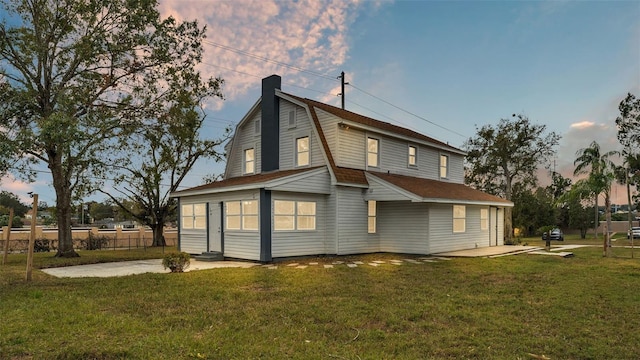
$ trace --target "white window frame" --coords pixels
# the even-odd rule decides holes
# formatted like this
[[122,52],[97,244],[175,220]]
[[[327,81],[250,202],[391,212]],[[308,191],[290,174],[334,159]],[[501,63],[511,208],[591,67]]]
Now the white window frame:
[[[366,143],[366,152],[367,156],[366,159],[367,163],[367,167],[373,167],[377,168],[380,167],[380,140],[377,138],[369,137],[368,135]],[[375,141],[376,145],[376,150],[375,152],[371,151],[370,150],[370,141]],[[372,163],[371,159],[375,159],[375,164]],[[370,156],[374,155],[374,157],[373,158]]]
[[373,234],[377,233],[377,202],[374,200],[369,200],[368,202],[367,200],[368,218],[368,232],[369,234]]
[[[407,163],[408,167],[412,168],[416,168],[418,165],[418,147],[413,145],[408,145],[407,154]],[[413,150],[413,155],[412,152],[412,148]]]
[[189,230],[202,230],[206,229],[206,218],[207,214],[206,207],[206,203],[197,203],[193,204],[181,204],[181,228]]
[[489,229],[489,210],[486,208],[481,208],[480,211],[480,226],[481,230],[485,231]]
[[[293,231],[315,231],[317,228],[317,203],[313,201],[278,200],[274,200],[273,208],[274,207],[273,213],[274,231],[280,232]],[[286,222],[291,225],[284,228],[280,226],[279,218],[284,220],[286,218],[290,221]],[[311,211],[308,213],[304,213],[304,205],[311,206]],[[313,226],[304,226],[308,222]],[[282,211],[283,207],[289,211]],[[282,207],[278,205],[286,205]]]
[[254,133],[257,137],[258,136],[261,134],[261,118],[260,120],[259,118],[254,121]]
[[[236,201],[229,201],[225,202],[225,230],[248,231],[259,231],[259,200],[238,200]],[[236,219],[237,225],[230,226],[230,219]],[[230,212],[230,208],[232,205],[238,211]],[[254,207],[255,202],[255,212],[251,211],[251,207]],[[255,227],[251,225],[255,223]]]
[[[296,161],[295,166],[298,167],[309,166],[311,163],[311,140],[310,136],[306,135],[306,136],[297,137],[295,140],[295,154],[296,152],[295,161]],[[307,141],[307,151],[300,151],[299,145],[299,141],[304,139],[308,140]],[[306,163],[301,162],[301,156],[306,154]]]
[[[243,174],[254,174],[255,172],[256,163],[255,148],[248,148],[243,150]],[[248,152],[250,151],[252,155],[252,159],[248,161]]]
[[297,124],[297,113],[295,109],[288,111],[288,129],[292,129],[296,128]]
[[445,178],[445,179],[449,177],[449,165],[450,161],[449,160],[449,156],[445,154],[440,154],[439,159],[439,177],[441,178]]
[[462,233],[466,232],[466,205],[453,205],[452,210],[453,225],[452,228],[454,233]]

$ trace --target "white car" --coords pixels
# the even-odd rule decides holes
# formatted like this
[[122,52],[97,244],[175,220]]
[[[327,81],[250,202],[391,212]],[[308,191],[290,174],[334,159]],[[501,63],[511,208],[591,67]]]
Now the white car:
[[634,239],[636,238],[640,238],[640,227],[632,227],[630,231],[628,231],[627,238],[630,239],[632,234]]

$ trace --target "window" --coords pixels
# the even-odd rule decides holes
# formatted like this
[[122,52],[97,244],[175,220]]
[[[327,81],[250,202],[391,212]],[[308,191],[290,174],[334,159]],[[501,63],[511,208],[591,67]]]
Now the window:
[[465,232],[466,224],[466,207],[459,205],[453,205],[453,233]]
[[255,149],[252,148],[244,150],[244,174],[250,174],[255,172],[255,155],[254,150]]
[[440,178],[447,178],[448,176],[448,165],[449,159],[447,155],[440,155]]
[[481,230],[488,230],[488,209],[486,209],[482,208],[484,209],[480,209],[480,222]]
[[288,127],[289,129],[297,127],[296,126],[296,111],[294,110],[290,110],[288,114]]
[[379,139],[367,138],[367,165],[373,167],[378,167],[379,159]]
[[183,229],[206,229],[206,204],[202,203],[203,204],[190,204],[181,206],[181,224]]
[[310,155],[309,136],[296,139],[296,166],[306,166],[310,164]]
[[413,167],[417,166],[417,149],[415,146],[411,146],[411,144],[408,148],[408,166]]
[[368,233],[372,234],[377,232],[376,223],[377,210],[376,206],[376,202],[375,200],[372,200],[368,201]]
[[274,230],[279,231],[306,230],[316,230],[316,202],[274,200]]
[[231,201],[225,203],[225,217],[226,221],[225,230],[258,230],[258,200],[247,200],[245,201]]

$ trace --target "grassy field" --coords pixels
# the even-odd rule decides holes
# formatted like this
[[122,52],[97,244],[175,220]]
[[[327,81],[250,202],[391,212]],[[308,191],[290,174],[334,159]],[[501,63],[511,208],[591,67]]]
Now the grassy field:
[[[343,261],[358,259],[362,261],[387,260],[380,267],[365,265],[353,268],[340,265],[326,270],[321,264],[332,262],[336,258],[299,259],[295,262],[318,261],[320,265],[298,269],[279,262],[276,270],[260,267],[249,269],[218,269],[176,274],[149,274],[115,278],[57,279],[35,270],[32,283],[24,282],[25,255],[9,255],[10,263],[0,267],[0,359],[416,359],[531,359],[531,354],[557,359],[635,359],[640,353],[640,290],[640,259],[631,259],[629,249],[615,249],[613,258],[602,258],[600,248],[575,249],[573,259],[538,255],[522,255],[497,258],[456,259],[432,263],[392,265],[388,260],[408,258],[402,255],[378,254],[338,258]],[[84,252],[74,263],[162,256],[159,249],[144,252]],[[37,254],[34,262],[37,267],[57,266],[58,259],[52,259],[50,254]]]

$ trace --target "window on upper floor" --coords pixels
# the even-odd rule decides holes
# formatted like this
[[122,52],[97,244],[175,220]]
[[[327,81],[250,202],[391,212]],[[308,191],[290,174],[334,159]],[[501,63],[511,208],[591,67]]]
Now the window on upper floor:
[[206,229],[206,204],[201,203],[199,204],[186,204],[181,206],[181,223],[182,229]]
[[480,224],[481,230],[488,230],[489,225],[488,222],[488,209],[484,208],[482,209],[480,209]]
[[296,166],[308,166],[310,163],[310,139],[307,135],[306,137],[296,138]]
[[439,168],[440,178],[448,178],[449,157],[446,155],[441,154],[440,157]]
[[371,138],[367,138],[367,166],[372,167],[378,167],[379,165],[379,140],[377,139]]
[[258,200],[246,200],[244,201],[230,201],[225,203],[225,230],[249,230],[251,231],[258,230]]
[[260,119],[256,119],[254,123],[254,133],[256,136],[260,135],[261,131],[261,121]]
[[288,128],[291,129],[296,127],[297,123],[296,115],[296,111],[294,110],[290,110],[288,114]]
[[372,234],[377,232],[377,204],[375,200],[370,200],[367,202],[368,210],[368,234]]
[[244,160],[243,162],[244,166],[243,173],[246,174],[251,174],[255,172],[255,152],[253,148],[249,148],[244,150]]
[[408,148],[408,166],[411,167],[417,167],[417,149],[415,146],[409,145]]
[[465,232],[466,228],[466,207],[463,205],[453,205],[453,232],[456,233]]

